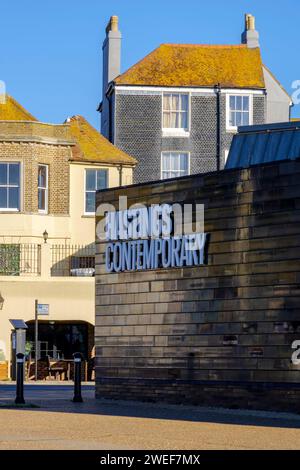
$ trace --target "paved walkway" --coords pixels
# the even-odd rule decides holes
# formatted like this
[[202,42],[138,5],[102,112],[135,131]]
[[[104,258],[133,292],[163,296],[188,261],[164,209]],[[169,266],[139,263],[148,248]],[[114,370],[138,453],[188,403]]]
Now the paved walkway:
[[[300,415],[279,413],[213,409],[173,405],[101,400],[94,400],[94,386],[89,384],[83,386],[84,404],[72,404],[73,386],[68,384],[44,384],[35,384],[25,385],[25,392],[28,408],[16,408],[13,403],[15,392],[15,386],[10,384],[0,384],[0,449],[157,449],[300,449]],[[30,408],[30,403],[38,408]]]
[[[24,396],[26,401],[35,403],[40,401],[44,402],[50,400],[71,400],[73,396],[73,382],[30,382],[25,384],[24,389]],[[16,387],[15,383],[9,382],[0,382],[0,403],[7,400],[11,401],[15,399]],[[82,394],[84,398],[94,398],[94,385],[91,383],[85,383],[82,387]]]

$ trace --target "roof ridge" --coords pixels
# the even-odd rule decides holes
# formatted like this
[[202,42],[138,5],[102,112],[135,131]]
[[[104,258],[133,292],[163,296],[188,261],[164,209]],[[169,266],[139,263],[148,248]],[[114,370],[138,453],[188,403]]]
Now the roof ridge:
[[198,47],[217,48],[247,48],[247,45],[243,44],[210,44],[202,43],[196,44],[188,43],[184,44],[174,43],[162,43],[159,47],[163,46],[186,47]]

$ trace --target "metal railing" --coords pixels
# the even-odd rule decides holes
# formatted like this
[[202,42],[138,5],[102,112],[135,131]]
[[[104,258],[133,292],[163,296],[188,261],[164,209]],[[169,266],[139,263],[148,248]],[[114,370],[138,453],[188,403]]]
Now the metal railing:
[[41,271],[41,245],[35,244],[12,244],[0,243],[0,276],[6,276],[35,275],[40,275]]
[[88,245],[51,245],[52,260],[51,276],[71,276],[90,277],[95,275],[95,243]]

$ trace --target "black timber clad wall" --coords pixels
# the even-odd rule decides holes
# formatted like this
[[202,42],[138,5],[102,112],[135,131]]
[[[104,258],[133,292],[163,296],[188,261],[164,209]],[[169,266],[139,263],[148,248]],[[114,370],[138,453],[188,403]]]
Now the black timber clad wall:
[[98,397],[151,400],[231,406],[246,406],[255,408],[300,409],[300,367],[291,364],[292,342],[300,337],[300,161],[264,165],[242,170],[231,170],[161,182],[105,191],[97,194],[97,203],[104,201],[113,202],[121,194],[127,194],[130,204],[137,201],[149,204],[193,201],[205,204],[205,231],[210,233],[207,265],[198,267],[113,274],[106,274],[103,264],[105,244],[97,244],[96,289],[96,391]]
[[[162,137],[162,98],[160,93],[138,94],[132,91],[118,92],[115,101],[115,145],[136,158],[139,162],[134,171],[134,181],[138,183],[161,179],[161,151],[177,151],[190,152],[190,174],[204,173],[217,170],[217,100],[215,94],[191,94],[191,129],[189,138],[167,137]],[[233,134],[226,132],[226,95],[221,96],[221,167],[224,167],[225,159],[225,150],[229,150]],[[263,124],[265,120],[266,97],[262,95],[253,95],[253,124]]]

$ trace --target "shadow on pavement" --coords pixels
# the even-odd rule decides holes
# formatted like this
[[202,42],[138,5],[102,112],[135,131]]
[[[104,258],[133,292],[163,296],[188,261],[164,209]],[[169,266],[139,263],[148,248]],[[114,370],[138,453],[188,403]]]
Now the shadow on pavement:
[[[24,388],[24,396],[28,407],[21,406],[22,411],[72,413],[96,415],[172,420],[226,424],[247,425],[284,428],[300,428],[300,415],[288,413],[282,413],[246,410],[233,410],[217,408],[205,408],[192,406],[155,403],[98,399],[94,399],[94,385],[82,385],[83,403],[72,403],[73,385],[44,385],[26,384]],[[0,385],[0,409],[20,409],[14,404],[15,390],[15,385],[11,384]]]

